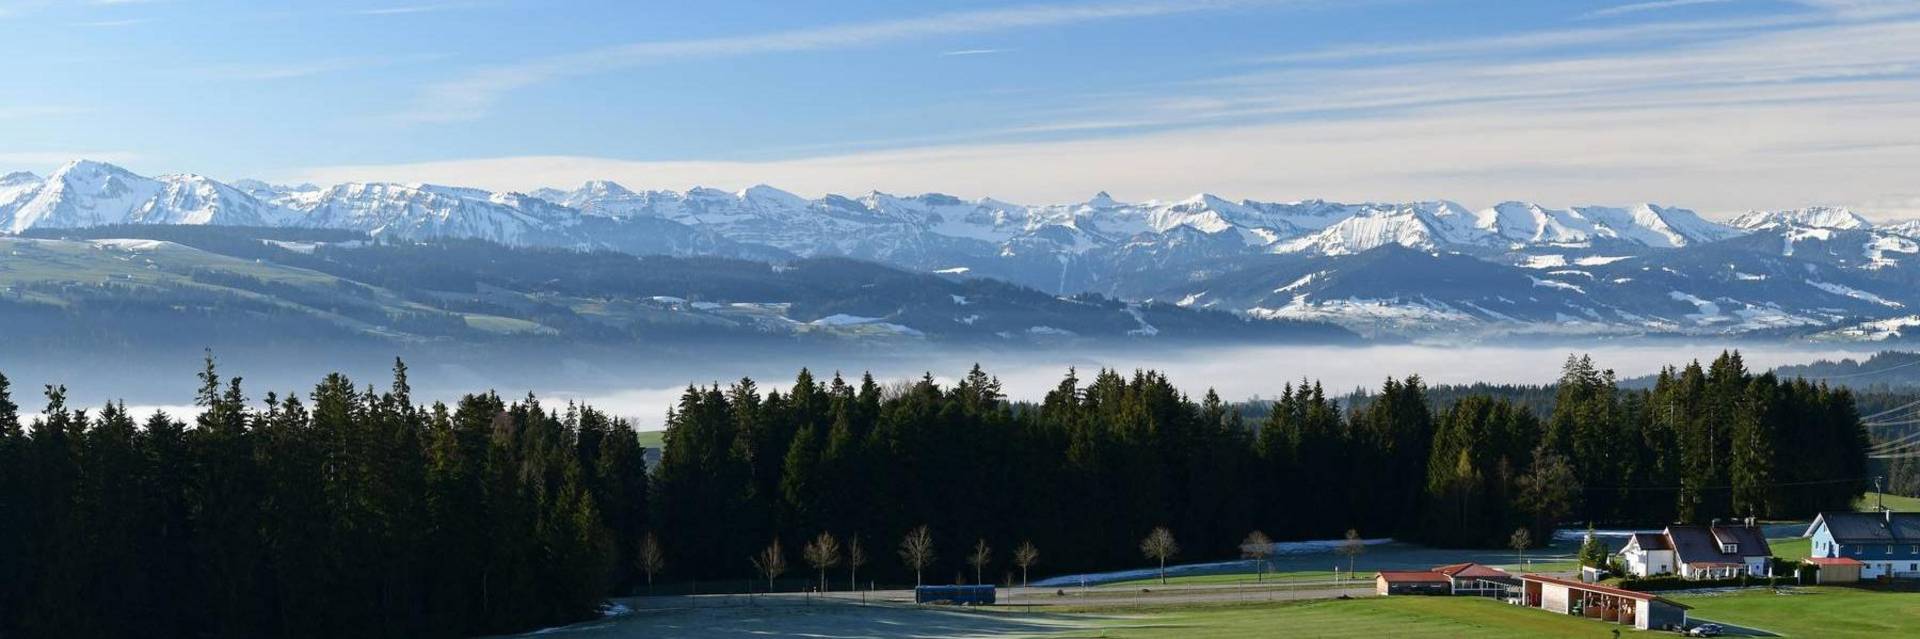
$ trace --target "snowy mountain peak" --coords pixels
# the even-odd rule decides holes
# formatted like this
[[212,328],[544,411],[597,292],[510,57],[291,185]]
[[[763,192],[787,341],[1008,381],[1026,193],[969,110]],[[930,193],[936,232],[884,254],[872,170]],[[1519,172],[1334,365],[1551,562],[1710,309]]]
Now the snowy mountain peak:
[[1810,207],[1800,209],[1761,211],[1750,211],[1735,218],[1729,223],[1732,227],[1750,231],[1775,227],[1797,227],[1842,230],[1858,230],[1872,228],[1872,223],[1851,210],[1843,207]]
[[19,171],[0,175],[0,186],[9,186],[40,182],[41,178],[33,173],[25,171]]
[[1098,209],[1107,208],[1116,208],[1123,204],[1114,199],[1109,193],[1103,190],[1098,192],[1090,199],[1083,203],[1085,207]]

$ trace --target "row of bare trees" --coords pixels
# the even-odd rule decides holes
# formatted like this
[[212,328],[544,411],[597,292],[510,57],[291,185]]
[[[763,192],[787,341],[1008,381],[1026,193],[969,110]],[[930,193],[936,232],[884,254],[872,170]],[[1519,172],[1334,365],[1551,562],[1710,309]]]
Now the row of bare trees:
[[[857,570],[870,560],[857,536],[844,547],[830,532],[822,532],[802,549],[802,558],[818,572],[818,587],[821,592],[829,591],[827,571],[844,563],[849,569],[849,590],[857,590]],[[898,551],[903,563],[915,571],[916,587],[923,584],[923,573],[937,558],[930,527],[923,525],[912,530],[903,538]],[[1181,553],[1181,546],[1169,528],[1162,526],[1153,529],[1138,545],[1143,557],[1158,563],[1158,576],[1162,584],[1167,583],[1166,564]],[[767,580],[769,592],[773,589],[775,580],[786,573],[789,568],[781,542],[777,538],[749,559],[759,576]],[[1263,579],[1268,557],[1273,553],[1273,541],[1262,531],[1257,530],[1248,534],[1241,543],[1242,557],[1255,562],[1257,579]],[[965,560],[975,569],[975,583],[986,583],[983,569],[993,561],[994,551],[985,539],[979,539]],[[640,548],[641,570],[647,575],[649,583],[662,566],[657,539],[650,534]],[[1021,586],[1026,587],[1030,568],[1039,562],[1039,550],[1031,541],[1025,541],[1012,554],[1013,564],[1021,569]],[[1366,550],[1357,530],[1349,529],[1336,551],[1348,559],[1348,572],[1352,573],[1354,560]]]
[[[802,559],[818,573],[818,589],[823,593],[830,589],[827,574],[829,569],[845,565],[849,570],[849,590],[858,590],[857,571],[871,560],[857,535],[844,545],[831,533],[823,531],[802,549]],[[912,530],[902,539],[898,552],[904,564],[915,571],[916,586],[923,584],[924,571],[938,559],[930,527],[923,525]],[[773,589],[775,580],[788,572],[786,553],[777,537],[769,545],[749,558],[758,576],[767,580],[769,591]],[[975,569],[975,583],[984,583],[984,568],[993,562],[993,550],[984,539],[979,539],[966,560]],[[1021,569],[1021,580],[1024,587],[1030,568],[1039,562],[1040,552],[1031,541],[1022,543],[1012,554],[1014,564]],[[661,566],[658,555],[646,549],[659,547],[651,534],[641,547],[642,569],[650,579]]]

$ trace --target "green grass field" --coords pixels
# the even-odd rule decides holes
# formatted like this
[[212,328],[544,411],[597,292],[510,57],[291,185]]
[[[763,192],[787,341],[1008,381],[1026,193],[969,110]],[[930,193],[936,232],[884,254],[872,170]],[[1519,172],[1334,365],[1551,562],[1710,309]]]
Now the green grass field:
[[1764,588],[1713,594],[1676,594],[1672,599],[1694,607],[1690,614],[1694,618],[1734,624],[1791,637],[1879,637],[1920,636],[1920,592],[1838,587],[1808,587],[1784,590],[1787,594],[1776,594]]
[[[1089,607],[1070,611],[1096,619],[1085,627],[1052,635],[1058,637],[1104,637],[1120,639],[1244,637],[1604,637],[1620,626],[1504,604],[1479,597],[1405,597],[1322,600],[1243,605],[1209,605],[1154,609]],[[1891,637],[1920,635],[1920,592],[1808,586],[1778,594],[1764,588],[1727,592],[1673,595],[1673,599],[1694,607],[1692,617],[1766,631],[1786,637]],[[1639,631],[1622,627],[1623,634]]]
[[[1615,625],[1509,605],[1487,599],[1464,597],[1408,597],[1319,600],[1268,604],[1191,607],[1102,618],[1089,627],[1051,635],[1057,637],[1103,637],[1117,639],[1271,637],[1605,637]],[[1084,613],[1121,612],[1092,609]]]
[[[1910,497],[1889,494],[1885,494],[1880,496],[1884,501],[1885,506],[1896,511],[1911,512],[1920,510],[1920,498]],[[1865,511],[1875,510],[1877,502],[1875,493],[1866,493],[1856,503],[1856,510]]]

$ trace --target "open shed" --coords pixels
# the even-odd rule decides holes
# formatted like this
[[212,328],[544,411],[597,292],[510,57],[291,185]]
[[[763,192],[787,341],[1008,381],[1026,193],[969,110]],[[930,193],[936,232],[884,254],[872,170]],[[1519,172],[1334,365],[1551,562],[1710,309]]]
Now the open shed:
[[1689,607],[1652,594],[1540,575],[1529,574],[1521,577],[1524,605],[1562,614],[1578,616],[1646,629],[1661,629],[1685,626]]

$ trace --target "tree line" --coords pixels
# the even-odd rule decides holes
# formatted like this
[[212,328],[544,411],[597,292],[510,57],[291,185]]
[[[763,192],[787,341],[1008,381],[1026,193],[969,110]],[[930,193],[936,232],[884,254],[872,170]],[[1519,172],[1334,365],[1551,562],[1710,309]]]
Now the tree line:
[[303,400],[269,394],[259,409],[208,364],[192,426],[159,413],[140,425],[117,404],[93,414],[67,407],[62,389],[47,388],[47,406],[24,430],[12,402],[0,403],[0,546],[28,550],[0,555],[0,635],[462,635],[516,630],[589,616],[605,594],[640,591],[655,580],[741,584],[797,572],[826,589],[870,584],[1004,582],[1033,570],[1055,574],[1254,554],[1264,540],[1394,537],[1448,546],[1526,548],[1566,521],[1648,524],[1748,516],[1793,517],[1848,507],[1865,486],[1867,438],[1848,390],[1749,373],[1736,353],[1711,362],[1664,370],[1651,390],[1622,390],[1587,358],[1570,358],[1544,416],[1501,396],[1468,393],[1437,403],[1419,378],[1389,379],[1365,400],[1344,406],[1314,383],[1289,384],[1254,420],[1210,390],[1195,400],[1157,371],[1069,373],[1035,402],[1010,402],[998,380],[977,367],[951,385],[927,377],[891,384],[799,373],[790,387],[764,390],[753,380],[688,388],[669,412],[659,466],[648,470],[631,425],[589,408],[471,394],[454,405],[415,406],[402,363],[383,392],[331,375]]
[[342,375],[328,376],[303,400],[269,393],[258,408],[251,406],[238,378],[221,379],[209,358],[196,403],[201,411],[190,425],[160,412],[140,422],[119,403],[93,413],[69,407],[63,387],[46,387],[46,408],[24,428],[4,376],[0,385],[0,549],[0,637],[192,637],[461,636],[514,631],[591,616],[608,592],[635,579],[637,550],[646,529],[647,484],[641,446],[628,424],[583,406],[551,411],[532,398],[510,403],[493,394],[465,396],[456,406],[413,404],[404,365],[397,362],[389,389],[358,388]]

